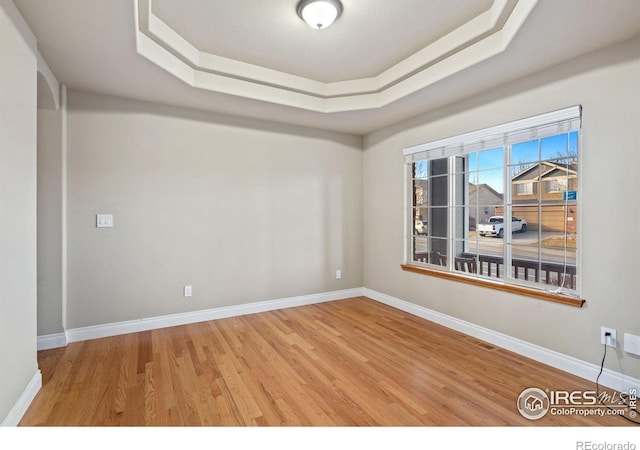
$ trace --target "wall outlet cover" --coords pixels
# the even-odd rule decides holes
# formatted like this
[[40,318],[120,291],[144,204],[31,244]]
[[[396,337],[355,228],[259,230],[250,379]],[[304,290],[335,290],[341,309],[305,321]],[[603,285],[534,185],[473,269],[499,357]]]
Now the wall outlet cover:
[[[617,344],[617,334],[615,329],[613,329],[605,327],[601,327],[601,344],[616,348]],[[606,332],[610,332],[610,336],[606,336],[605,334]]]

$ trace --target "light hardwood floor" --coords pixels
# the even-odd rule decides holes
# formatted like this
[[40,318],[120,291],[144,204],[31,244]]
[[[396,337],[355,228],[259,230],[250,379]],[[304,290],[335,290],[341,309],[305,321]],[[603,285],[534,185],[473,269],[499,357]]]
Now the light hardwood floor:
[[68,344],[67,347],[39,352],[38,358],[44,385],[24,417],[20,425],[126,426],[243,426],[247,425],[298,426],[387,426],[480,425],[485,426],[576,425],[627,425],[623,419],[612,417],[547,416],[537,421],[526,420],[517,412],[516,401],[523,389],[530,387],[569,390],[594,390],[594,384],[361,296],[351,299]]

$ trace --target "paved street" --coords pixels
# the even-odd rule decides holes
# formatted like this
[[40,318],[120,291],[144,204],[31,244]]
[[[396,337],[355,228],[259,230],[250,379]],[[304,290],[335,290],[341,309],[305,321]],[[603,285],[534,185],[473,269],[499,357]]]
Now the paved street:
[[[514,233],[512,240],[512,254],[514,258],[538,260],[538,245],[539,237],[537,231],[529,231],[525,233]],[[505,240],[491,236],[478,236],[469,238],[467,252],[474,253],[502,256],[504,251]],[[542,261],[565,262],[565,251],[561,248],[543,248]],[[416,238],[416,249],[419,251],[427,251],[427,236],[420,236]],[[567,263],[572,264],[576,264],[576,250],[573,248],[567,248],[566,259]],[[562,233],[545,233],[542,233],[542,240],[554,237],[561,237]]]

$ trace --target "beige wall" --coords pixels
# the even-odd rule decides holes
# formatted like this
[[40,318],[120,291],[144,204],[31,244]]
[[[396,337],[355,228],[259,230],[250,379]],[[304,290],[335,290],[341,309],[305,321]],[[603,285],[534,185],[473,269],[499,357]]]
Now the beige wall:
[[37,371],[36,354],[36,80],[37,61],[35,50],[35,40],[11,1],[0,0],[0,359],[1,363],[0,386],[0,424],[5,419]]
[[38,317],[38,336],[54,334],[63,332],[62,317],[62,133],[62,110],[38,109],[37,144],[37,167],[38,173],[37,208],[37,237],[38,297],[37,305]]
[[[637,83],[640,78],[640,42],[635,40],[529,77],[485,94],[365,136],[364,171],[364,286],[381,292],[598,365],[603,355],[599,337],[601,326],[616,328],[619,339],[624,332],[640,335],[640,277],[636,271],[640,245],[635,226],[640,222],[639,182],[640,156],[639,148],[640,100]],[[582,293],[587,302],[582,309],[566,306],[402,271],[399,266],[403,261],[403,148],[571,106],[583,105],[583,137],[581,150],[582,206]],[[640,358],[626,353],[619,346],[607,359],[607,367],[634,377],[640,377]]]
[[[79,92],[70,92],[68,112],[68,229],[67,328],[74,328],[358,287],[362,286],[362,140],[358,137],[192,111]],[[95,228],[96,213],[113,213],[115,226],[111,229]],[[181,291],[185,284],[193,285],[193,298],[184,299]],[[336,281],[335,270],[342,269],[342,279]]]

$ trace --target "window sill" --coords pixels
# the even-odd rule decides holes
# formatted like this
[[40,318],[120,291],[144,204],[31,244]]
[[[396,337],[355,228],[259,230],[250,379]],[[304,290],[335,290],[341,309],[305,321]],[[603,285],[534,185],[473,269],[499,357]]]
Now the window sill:
[[520,286],[503,284],[443,271],[417,266],[402,263],[401,268],[406,271],[437,277],[501,291],[535,298],[581,308],[586,300],[579,298]]

